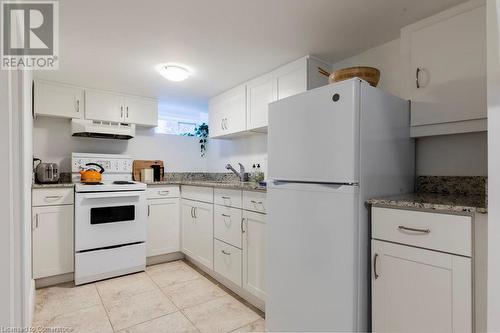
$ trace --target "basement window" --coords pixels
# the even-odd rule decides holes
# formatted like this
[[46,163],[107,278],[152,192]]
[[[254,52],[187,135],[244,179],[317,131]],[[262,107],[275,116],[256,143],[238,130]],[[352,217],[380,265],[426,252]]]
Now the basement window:
[[155,133],[164,134],[181,135],[185,135],[194,133],[195,128],[202,124],[208,122],[208,114],[207,110],[194,109],[177,106],[162,105],[160,104],[158,108],[158,125],[155,129]]

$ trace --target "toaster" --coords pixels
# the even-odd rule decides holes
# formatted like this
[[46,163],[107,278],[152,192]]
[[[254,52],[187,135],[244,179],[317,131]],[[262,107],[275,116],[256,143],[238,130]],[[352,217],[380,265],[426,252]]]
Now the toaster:
[[59,181],[58,163],[41,163],[37,165],[35,172],[36,177],[36,181],[39,183],[55,183]]

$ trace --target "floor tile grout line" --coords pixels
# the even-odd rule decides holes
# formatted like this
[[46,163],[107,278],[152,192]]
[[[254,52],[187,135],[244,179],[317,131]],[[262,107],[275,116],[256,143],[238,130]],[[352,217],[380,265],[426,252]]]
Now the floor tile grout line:
[[220,287],[224,291],[231,296],[248,308],[254,312],[262,318],[265,319],[265,312],[261,310],[240,296],[229,288],[223,284],[194,264],[189,261],[181,260],[205,277],[210,281]]
[[105,305],[101,295],[97,286],[98,285],[94,283],[94,285],[96,289],[98,295],[101,302],[101,304],[106,314],[107,319],[111,326],[113,332],[117,332],[116,331],[112,322],[111,321],[108,311]]
[[[143,291],[130,295],[122,297],[124,298],[128,298],[139,295],[145,294],[145,293],[154,291],[159,289],[160,293],[167,297],[167,298],[172,304],[175,308],[177,310],[170,312],[166,313],[156,317],[151,318],[142,322],[133,324],[133,325],[122,328],[120,330],[116,330],[110,320],[107,308],[104,304],[104,301],[98,290],[98,293],[100,297],[104,307],[109,320],[112,326],[114,332],[122,331],[123,330],[151,321],[170,314],[177,312],[181,311],[180,310],[165,294],[162,290],[155,282],[151,277],[147,276],[150,281],[151,279],[151,281],[155,287],[155,289]],[[118,301],[116,300],[114,300],[109,302],[113,303],[115,303]],[[97,285],[96,288],[97,290]]]
[[[62,312],[54,316],[52,316],[48,319],[42,320],[40,323],[44,325],[49,322],[64,315],[67,315],[72,314],[76,312],[88,309],[99,305],[97,304],[94,304],[90,305],[84,306],[75,310],[64,312]],[[59,286],[57,285],[53,285],[55,286],[48,286],[41,289],[47,289]],[[33,323],[35,323],[36,319],[36,312],[33,319]],[[72,289],[78,286],[73,285]],[[37,296],[35,294],[35,301],[36,303],[36,298]],[[91,284],[95,286],[94,282]],[[65,284],[67,283],[62,283]]]
[[165,316],[167,316],[181,311],[177,309],[178,310],[170,312],[154,317],[149,319],[138,323],[136,323],[130,326],[124,327],[117,331],[120,331],[128,329],[136,326],[139,325],[147,323],[151,321],[153,321]]
[[[175,304],[172,300],[170,296],[162,289],[165,287],[161,287],[148,275],[149,278],[158,286],[161,291],[176,307],[183,317],[187,319],[193,326],[197,331],[201,333],[201,331],[195,324],[183,311],[185,309],[182,309]],[[178,284],[196,280],[204,276],[200,274],[200,277],[196,277],[198,278],[192,280],[184,281],[177,283]],[[186,263],[182,260],[178,260],[178,261]],[[175,285],[176,283],[172,284]]]
[[230,333],[235,332],[235,331],[240,329],[248,325],[255,323],[260,320],[265,320],[262,318],[258,318],[260,319],[255,320],[243,325],[232,330],[226,333]]

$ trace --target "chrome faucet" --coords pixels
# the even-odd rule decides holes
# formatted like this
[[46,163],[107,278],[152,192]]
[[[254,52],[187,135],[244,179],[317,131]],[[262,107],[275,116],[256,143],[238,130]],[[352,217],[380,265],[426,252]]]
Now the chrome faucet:
[[225,168],[232,171],[233,173],[239,177],[241,182],[247,181],[246,180],[246,175],[244,166],[240,163],[238,163],[240,167],[240,172],[236,171],[232,165],[231,164],[227,164]]

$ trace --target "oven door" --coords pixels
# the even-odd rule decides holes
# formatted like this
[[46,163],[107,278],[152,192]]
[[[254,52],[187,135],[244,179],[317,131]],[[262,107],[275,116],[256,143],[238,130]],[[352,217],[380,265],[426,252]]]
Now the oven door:
[[130,244],[146,241],[146,219],[147,217],[145,191],[123,191],[121,192],[109,192],[75,193],[75,251],[93,250],[112,246]]

